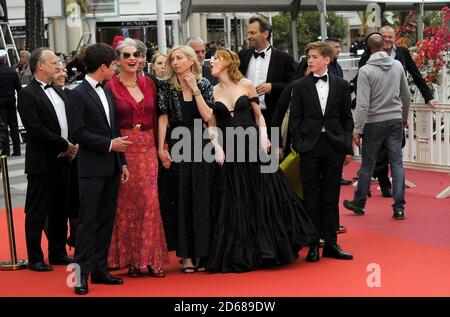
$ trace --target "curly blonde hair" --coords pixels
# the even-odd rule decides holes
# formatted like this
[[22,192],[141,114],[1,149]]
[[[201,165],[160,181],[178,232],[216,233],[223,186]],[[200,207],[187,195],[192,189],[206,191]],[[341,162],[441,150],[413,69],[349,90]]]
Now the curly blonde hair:
[[170,50],[167,55],[166,65],[166,76],[163,78],[166,80],[170,80],[171,86],[177,90],[181,91],[181,86],[177,75],[171,65],[172,61],[172,57],[173,53],[177,51],[181,51],[189,60],[194,62],[191,67],[191,71],[198,83],[198,81],[202,78],[201,73],[201,66],[197,59],[196,52],[189,46],[183,45],[179,45]]
[[244,77],[240,71],[239,72],[240,60],[238,56],[235,52],[224,49],[218,49],[216,52],[216,56],[220,59],[222,63],[224,68],[227,69],[227,74],[229,75],[230,79],[234,81],[234,82],[238,82]]

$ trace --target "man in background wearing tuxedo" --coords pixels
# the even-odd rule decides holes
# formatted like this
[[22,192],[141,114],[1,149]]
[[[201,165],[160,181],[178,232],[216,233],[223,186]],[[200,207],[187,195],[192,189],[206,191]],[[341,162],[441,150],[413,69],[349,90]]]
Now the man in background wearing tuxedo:
[[[343,251],[337,243],[337,230],[339,223],[339,210],[340,182],[344,163],[348,164],[352,159],[352,143],[353,121],[350,106],[350,88],[346,81],[329,73],[327,69],[333,53],[332,48],[328,44],[321,42],[314,42],[307,45],[306,52],[311,73],[294,83],[289,125],[294,149],[301,155],[301,174],[304,185],[304,198],[305,206],[325,243],[322,256],[346,260],[352,260],[353,256]],[[320,260],[319,247],[319,240],[310,245],[306,260],[310,262],[316,262]]]
[[40,272],[52,271],[52,267],[44,262],[44,258],[41,246],[41,239],[45,221],[48,216],[48,235],[49,248],[48,255],[50,265],[62,265],[72,263],[71,259],[67,257],[66,245],[67,235],[67,222],[70,180],[70,160],[77,154],[77,146],[68,141],[67,101],[63,91],[52,84],[56,78],[58,63],[58,57],[48,48],[38,48],[31,54],[29,65],[34,77],[30,84],[18,92],[18,110],[27,133],[25,164],[25,171],[28,183],[25,206],[25,233],[30,270]]
[[116,120],[115,108],[111,91],[103,87],[105,82],[113,77],[115,71],[117,56],[114,50],[103,42],[87,46],[83,61],[86,67],[87,74],[82,83],[69,93],[69,127],[71,137],[79,143],[78,168],[80,204],[80,211],[78,228],[75,246],[75,261],[81,268],[81,277],[75,288],[75,294],[82,295],[88,294],[88,277],[91,276],[91,283],[98,284],[118,285],[123,284],[122,280],[113,276],[108,272],[107,259],[113,229],[120,181],[125,182],[130,178],[123,153],[131,143],[124,137],[120,137],[119,129]]
[[247,39],[252,48],[239,52],[239,56],[241,63],[239,68],[241,72],[247,78],[253,82],[259,97],[261,110],[267,125],[269,127],[272,121],[272,117],[278,100],[283,90],[289,83],[293,81],[296,70],[293,57],[284,52],[278,50],[270,45],[270,39],[272,31],[272,27],[267,21],[260,17],[256,16],[249,20],[247,35]]

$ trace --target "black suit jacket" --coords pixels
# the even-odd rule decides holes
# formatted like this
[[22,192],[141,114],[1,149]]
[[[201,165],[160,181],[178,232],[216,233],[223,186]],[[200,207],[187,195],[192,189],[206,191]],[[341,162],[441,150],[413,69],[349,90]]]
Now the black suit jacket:
[[329,93],[325,113],[323,116],[312,73],[307,76],[294,82],[292,101],[289,124],[293,146],[296,151],[300,153],[307,152],[314,148],[320,137],[323,125],[330,141],[337,151],[347,154],[352,154],[352,136],[354,125],[350,107],[350,91],[349,84],[344,80],[329,73]]
[[[41,87],[40,83],[33,79],[29,85],[18,92],[18,111],[27,133],[26,151],[25,160],[25,173],[32,175],[44,175],[52,173],[56,171],[58,166],[63,160],[57,159],[58,153],[65,152],[68,148],[68,141],[61,137],[61,129],[53,105]],[[67,101],[64,92],[59,88],[55,86],[53,88],[64,101],[66,108],[67,115]]]
[[203,77],[209,80],[209,81],[213,86],[217,84],[219,80],[211,75],[210,65],[209,67],[209,62],[205,62],[202,66],[202,77]]
[[[279,98],[283,90],[289,83],[293,81],[296,71],[294,58],[286,53],[280,51],[273,47],[272,48],[271,57],[268,70],[266,82],[272,84],[272,89],[271,93],[265,95],[265,101],[267,108],[266,113],[266,124],[270,125],[273,113]],[[250,60],[255,50],[253,47],[249,49],[240,51],[239,56],[241,62],[240,66],[240,70],[243,75],[246,76],[247,71]]]
[[69,133],[74,142],[80,145],[78,156],[78,175],[80,178],[93,177],[105,177],[110,176],[121,171],[121,166],[127,165],[123,153],[118,153],[113,151],[109,151],[112,139],[120,136],[115,110],[114,102],[110,89],[104,88],[109,106],[111,127],[109,126],[105,112],[100,98],[92,86],[85,79],[83,82],[71,91],[68,95],[69,123]]
[[[396,46],[396,55],[395,59],[401,62],[403,66],[405,71],[408,71],[411,75],[415,84],[418,88],[422,95],[426,103],[433,99],[433,95],[429,87],[421,74],[412,58],[410,53],[408,49],[400,46]],[[369,53],[365,52],[361,57],[359,64],[359,68],[365,65],[370,57]],[[356,91],[357,75],[353,80],[354,85]]]

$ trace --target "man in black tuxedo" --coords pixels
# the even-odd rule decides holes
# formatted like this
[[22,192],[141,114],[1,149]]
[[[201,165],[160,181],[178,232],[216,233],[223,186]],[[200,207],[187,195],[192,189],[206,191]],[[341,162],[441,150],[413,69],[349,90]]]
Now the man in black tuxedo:
[[70,179],[70,159],[76,155],[77,147],[68,141],[67,102],[64,92],[58,87],[52,85],[56,75],[58,63],[58,57],[48,48],[39,48],[31,54],[29,64],[34,77],[30,84],[18,92],[18,110],[27,133],[25,164],[25,171],[27,175],[28,185],[25,206],[25,233],[30,270],[41,272],[51,271],[52,267],[44,262],[43,253],[41,249],[41,239],[45,221],[48,215],[48,232],[49,250],[48,254],[50,264],[71,264],[71,259],[67,257],[66,247],[67,231],[67,221]]
[[114,75],[117,56],[114,50],[103,42],[87,46],[84,57],[87,74],[82,83],[71,91],[69,95],[69,128],[71,137],[79,144],[78,167],[80,206],[79,222],[75,246],[75,261],[81,269],[81,277],[75,288],[75,294],[84,295],[88,293],[88,278],[90,274],[92,283],[114,285],[123,284],[122,280],[113,276],[108,272],[107,259],[115,217],[118,190],[120,181],[127,182],[129,175],[123,153],[131,143],[124,137],[120,137],[113,98],[110,90],[103,88],[104,82],[111,79]]
[[[333,53],[331,48],[328,44],[321,42],[314,42],[307,45],[306,52],[311,73],[294,83],[289,126],[294,149],[301,155],[301,173],[304,186],[304,196],[305,208],[310,214],[325,243],[322,256],[340,259],[352,260],[353,256],[341,250],[337,243],[337,230],[339,222],[339,208],[340,182],[344,163],[348,164],[352,159],[352,143],[353,121],[350,109],[350,88],[346,81],[329,73],[327,68]],[[309,246],[310,248],[306,260],[310,262],[316,262],[320,260],[319,249],[319,240]]]
[[211,74],[210,66],[209,61],[205,63],[206,50],[206,46],[204,42],[201,38],[197,37],[190,37],[186,40],[185,45],[189,46],[194,49],[195,52],[197,56],[197,58],[202,68],[202,77],[208,79],[213,86],[217,84],[217,78],[213,77]]
[[256,16],[249,20],[247,35],[247,39],[252,48],[240,51],[239,56],[241,62],[239,67],[242,74],[247,78],[253,82],[260,100],[260,106],[267,125],[271,124],[274,111],[278,100],[283,90],[289,83],[293,81],[296,71],[295,64],[293,57],[284,52],[282,52],[271,46],[269,41],[272,33],[272,27],[267,21],[260,17]]

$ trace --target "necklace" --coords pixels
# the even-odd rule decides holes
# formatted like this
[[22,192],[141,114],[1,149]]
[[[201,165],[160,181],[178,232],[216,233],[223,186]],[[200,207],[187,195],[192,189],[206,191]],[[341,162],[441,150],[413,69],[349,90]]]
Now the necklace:
[[119,79],[124,86],[128,88],[133,88],[137,86],[137,77],[134,78],[134,82],[130,84],[123,81],[120,75],[119,74]]

